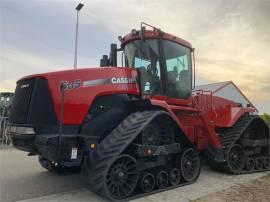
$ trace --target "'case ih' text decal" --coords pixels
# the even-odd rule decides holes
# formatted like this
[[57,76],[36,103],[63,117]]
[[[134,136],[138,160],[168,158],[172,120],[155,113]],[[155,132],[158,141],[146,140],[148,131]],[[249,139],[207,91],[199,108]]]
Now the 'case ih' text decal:
[[111,78],[111,80],[112,83],[122,84],[135,83],[136,81],[137,80],[133,78],[121,77],[115,77]]
[[135,78],[125,77],[111,77],[113,78],[100,79],[84,81],[83,82],[82,86],[85,87],[100,85],[109,84],[127,84],[136,83],[136,79]]

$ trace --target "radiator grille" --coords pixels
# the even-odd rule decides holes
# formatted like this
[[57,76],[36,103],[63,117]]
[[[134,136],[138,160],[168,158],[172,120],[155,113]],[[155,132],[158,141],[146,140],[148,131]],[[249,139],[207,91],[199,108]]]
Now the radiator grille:
[[9,122],[19,124],[26,123],[28,114],[28,111],[35,83],[35,79],[28,79],[26,80],[22,80],[17,83],[17,87],[16,88],[13,102],[11,110],[9,117]]

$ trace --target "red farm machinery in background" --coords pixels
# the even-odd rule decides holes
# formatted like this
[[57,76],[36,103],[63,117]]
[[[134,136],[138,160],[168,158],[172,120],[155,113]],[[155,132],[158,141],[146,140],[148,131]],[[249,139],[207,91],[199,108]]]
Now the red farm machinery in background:
[[[201,166],[201,156],[205,156],[211,167],[226,172],[237,174],[269,170],[269,129],[266,124],[257,114],[257,110],[232,82],[224,82],[195,87],[194,49],[190,43],[180,38],[164,32],[152,26],[142,23],[140,30],[135,30],[123,37],[118,37],[122,45],[118,48],[116,44],[111,44],[110,56],[104,55],[100,61],[100,67],[54,72],[28,76],[23,78],[18,81],[9,120],[8,132],[12,139],[15,147],[32,155],[38,155],[40,164],[46,169],[62,171],[69,167],[80,167],[85,180],[93,191],[112,200],[126,200],[130,198],[144,195],[191,183],[199,177]],[[117,64],[117,52],[122,52],[122,63],[120,68]]]

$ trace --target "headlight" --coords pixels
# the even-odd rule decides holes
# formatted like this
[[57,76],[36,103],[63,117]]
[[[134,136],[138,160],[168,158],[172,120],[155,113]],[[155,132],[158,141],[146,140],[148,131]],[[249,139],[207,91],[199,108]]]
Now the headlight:
[[10,133],[26,134],[36,134],[34,128],[30,127],[22,127],[12,126],[8,126],[7,128],[7,132]]

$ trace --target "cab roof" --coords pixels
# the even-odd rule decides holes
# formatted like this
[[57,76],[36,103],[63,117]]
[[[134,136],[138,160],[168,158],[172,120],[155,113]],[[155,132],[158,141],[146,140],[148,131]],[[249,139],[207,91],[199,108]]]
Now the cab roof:
[[[162,34],[162,38],[165,39],[169,40],[192,49],[192,47],[191,43],[183,39],[168,33],[159,30],[159,29],[156,29],[152,30],[145,30],[145,38],[148,39],[158,39],[160,35],[161,34]],[[136,30],[132,30],[132,32],[126,35],[122,38],[120,40],[122,45],[124,45],[129,42],[134,40],[141,39],[141,32]]]

